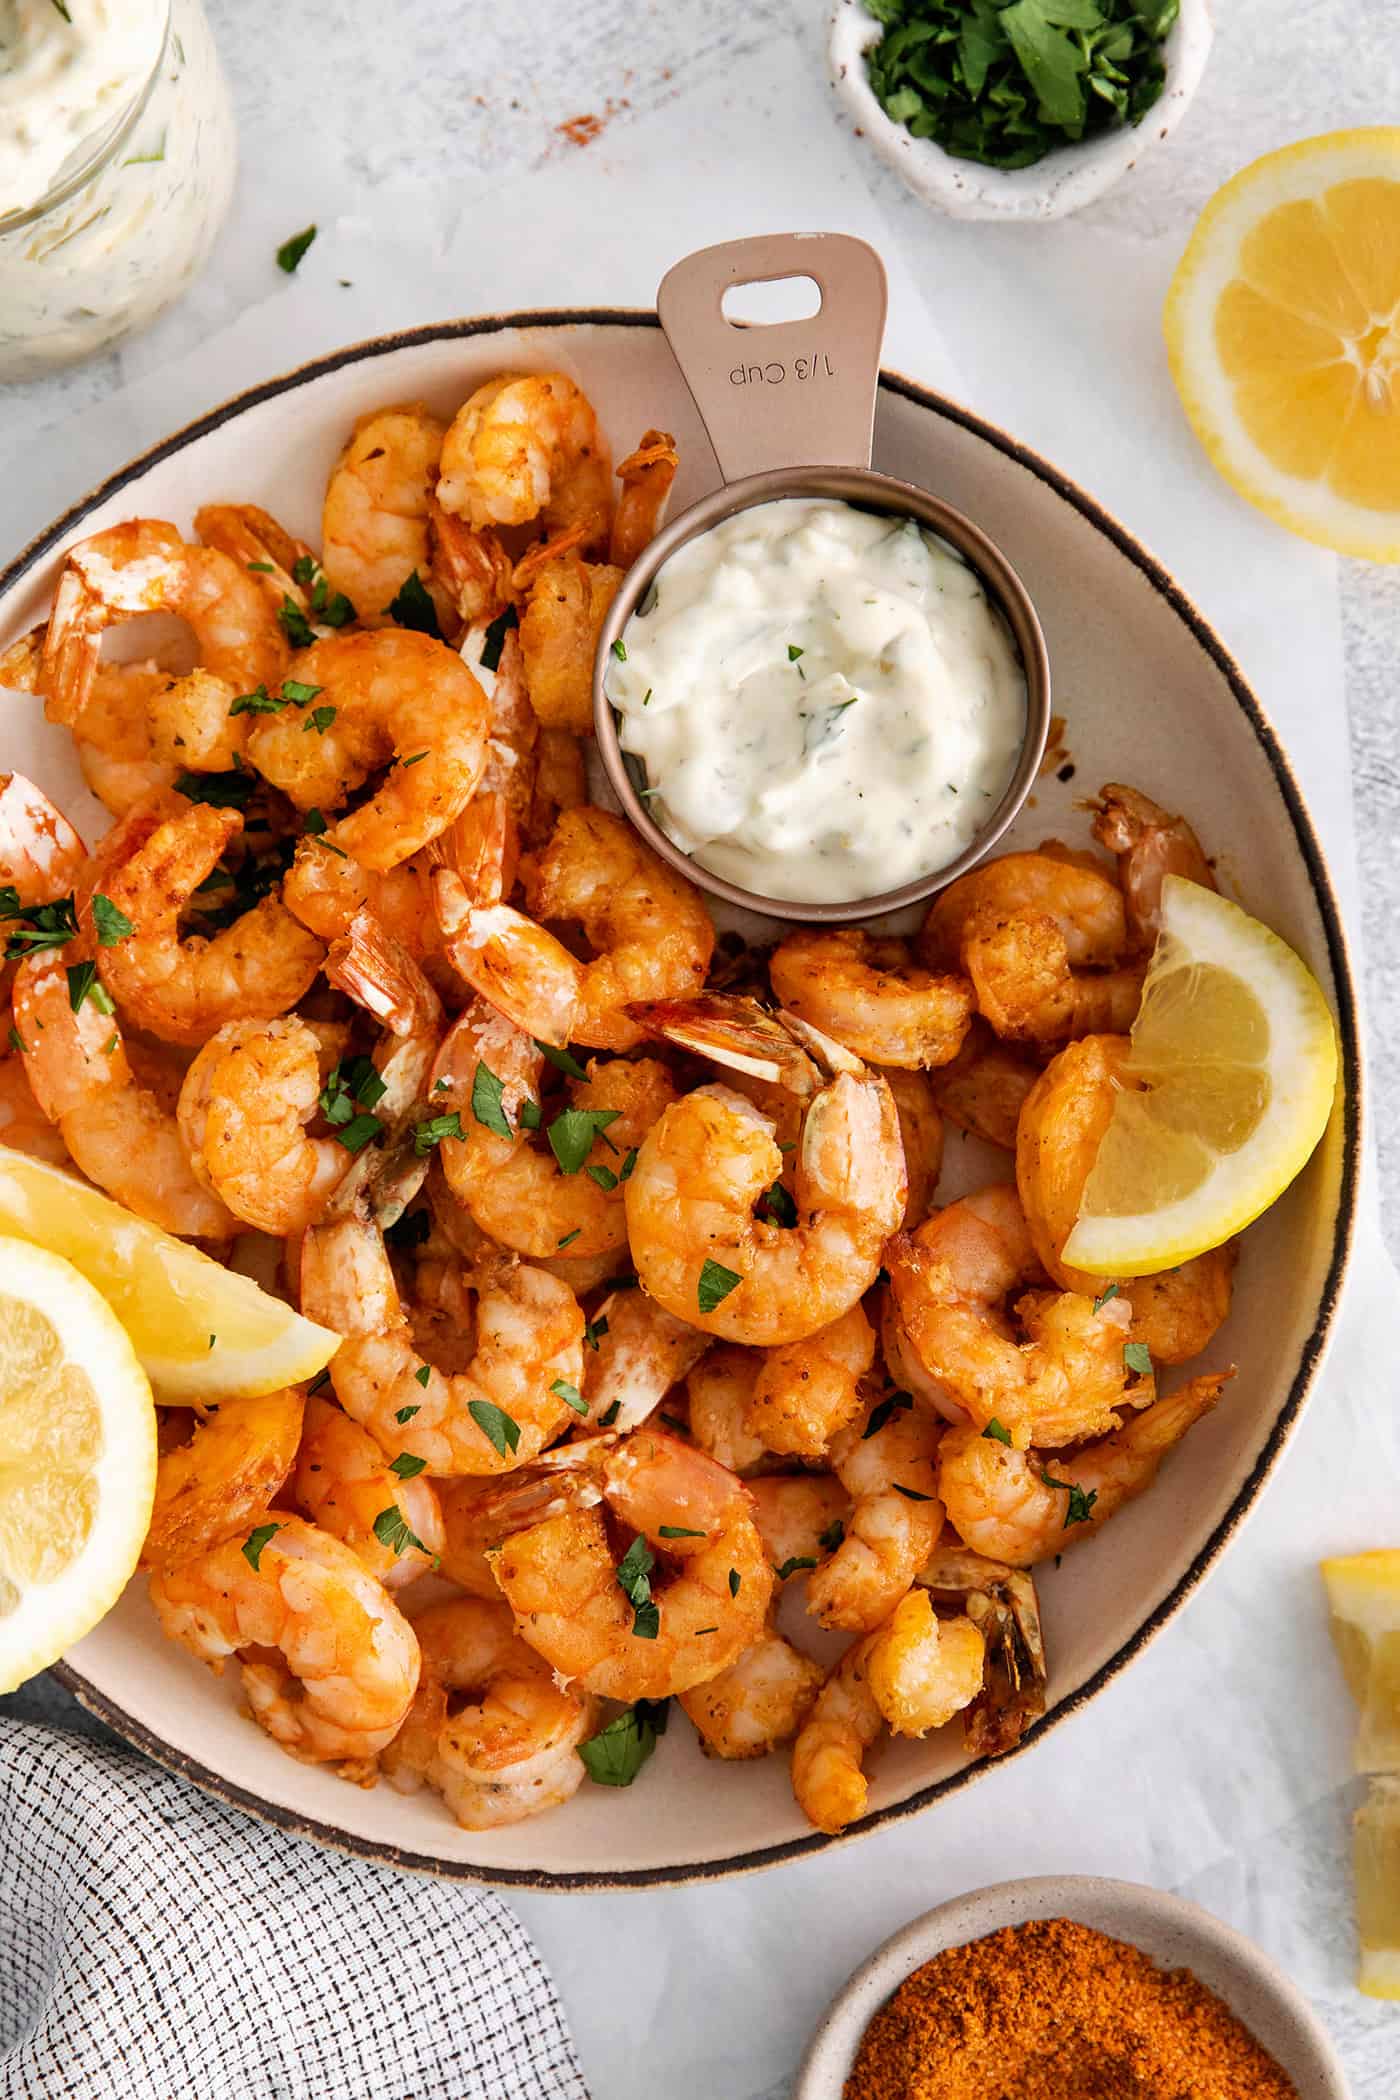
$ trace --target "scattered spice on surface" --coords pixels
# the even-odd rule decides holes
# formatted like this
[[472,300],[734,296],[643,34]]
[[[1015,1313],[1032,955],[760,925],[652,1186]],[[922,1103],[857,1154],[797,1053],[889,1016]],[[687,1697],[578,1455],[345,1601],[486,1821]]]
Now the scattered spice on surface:
[[1299,2100],[1291,2080],[1220,1999],[1186,1969],[1162,1970],[1137,1948],[1064,1918],[1012,1927],[946,1951],[916,1970],[872,2019],[844,2089],[844,2100]]

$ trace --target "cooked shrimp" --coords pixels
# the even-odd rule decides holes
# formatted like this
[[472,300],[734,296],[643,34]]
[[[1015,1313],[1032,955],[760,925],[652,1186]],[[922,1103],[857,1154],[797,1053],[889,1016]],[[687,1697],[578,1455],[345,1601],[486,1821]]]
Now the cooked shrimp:
[[761,1360],[758,1352],[730,1345],[712,1346],[686,1379],[687,1416],[691,1438],[699,1449],[732,1473],[741,1475],[760,1465],[768,1453],[761,1437],[749,1430],[749,1416]]
[[[56,1165],[69,1164],[70,1154],[59,1127],[41,1110],[27,1076],[22,1038],[18,1048],[13,1038],[7,1047],[0,1049],[0,1145]],[[18,1026],[6,1015],[0,1017],[0,1029],[13,1031],[18,1038]]]
[[1216,887],[1213,871],[1190,825],[1180,816],[1173,817],[1132,787],[1109,783],[1101,791],[1093,828],[1095,837],[1118,857],[1118,878],[1123,892],[1129,932],[1135,946],[1150,949],[1159,931],[1162,884],[1168,874],[1180,875],[1210,890]]
[[74,1012],[68,971],[91,957],[82,937],[60,949],[33,953],[20,964],[14,984],[15,1027],[22,1043],[25,1075],[40,1110],[56,1124],[75,1164],[92,1182],[139,1215],[173,1233],[216,1240],[230,1238],[237,1227],[228,1209],[196,1179],[187,1158],[174,1115],[133,1070],[116,1020],[87,996]]
[[227,681],[235,694],[262,686],[275,691],[287,667],[289,648],[271,605],[248,570],[217,548],[187,545],[172,525],[150,519],[129,521],[104,530],[69,549],[55,595],[39,674],[50,719],[72,726],[79,723],[91,693],[104,634],[121,620],[152,611],[166,611],[181,617],[193,631],[202,666]]
[[[435,1158],[428,1182],[428,1197],[434,1225],[446,1242],[470,1265],[496,1246],[448,1189],[439,1158]],[[573,1257],[572,1248],[544,1257],[532,1257],[532,1263],[568,1284],[580,1300],[630,1269],[630,1255],[626,1245],[581,1260]]]
[[636,1288],[611,1292],[599,1306],[590,1325],[596,1344],[586,1351],[583,1392],[589,1410],[587,1420],[592,1427],[616,1427],[620,1433],[637,1428],[655,1411],[675,1384],[688,1375],[712,1345],[710,1336],[676,1317]]
[[573,548],[544,563],[532,577],[520,625],[520,643],[530,704],[541,725],[583,736],[591,733],[593,725],[593,673],[599,632],[622,580],[623,568],[584,560]]
[[499,1483],[490,1477],[435,1479],[434,1484],[443,1526],[443,1541],[438,1554],[440,1573],[473,1596],[499,1601],[500,1593],[488,1555],[504,1536],[507,1526],[492,1519],[491,1512]]
[[1102,970],[1073,970],[1069,945],[1052,915],[1023,913],[1005,919],[972,918],[963,936],[962,958],[975,990],[979,1009],[1000,1036],[1050,1044],[1089,1031],[1123,1032],[1130,1028],[1139,1006],[1146,964],[1142,958]]
[[[93,883],[132,924],[132,934],[95,951],[102,982],[129,1021],[172,1043],[197,1044],[206,1041],[228,1020],[273,1018],[289,1009],[310,987],[324,958],[321,944],[269,895],[212,938],[179,935],[180,917],[244,825],[241,814],[168,794],[139,805],[101,842],[93,866]],[[80,924],[89,924],[90,905],[80,915]]]
[[87,857],[85,845],[74,828],[42,791],[20,773],[0,773],[0,890],[12,888],[20,907],[27,909],[54,902],[70,893]]
[[596,1724],[596,1703],[588,1696],[559,1689],[538,1656],[518,1637],[508,1608],[469,1597],[438,1604],[415,1616],[413,1626],[422,1652],[422,1679],[407,1721],[381,1757],[380,1768],[400,1792],[411,1792],[425,1782],[441,1794],[459,1825],[470,1830],[499,1828],[562,1804],[575,1793],[587,1770],[576,1750]]
[[493,620],[512,603],[514,563],[492,528],[475,529],[443,508],[434,493],[428,503],[432,595],[440,610],[445,599],[457,625],[467,628]]
[[182,1084],[177,1115],[182,1139],[196,1176],[244,1223],[279,1237],[303,1231],[320,1216],[329,1197],[350,1169],[352,1156],[333,1134],[312,1138],[305,1127],[318,1112],[323,1081],[318,1039],[306,1023],[292,1016],[282,1019],[225,1023],[198,1052]]
[[1124,1357],[1132,1311],[1121,1297],[1097,1300],[1078,1293],[1027,1292],[1016,1308],[1030,1338],[1022,1342],[1007,1334],[1002,1305],[1012,1292],[1040,1278],[1040,1267],[1015,1190],[996,1185],[940,1211],[912,1236],[897,1235],[885,1254],[904,1335],[927,1371],[965,1409],[979,1432],[996,1419],[1019,1449],[1032,1442],[1058,1446],[1118,1427],[1117,1406],[1134,1403]]
[[921,1410],[881,1398],[834,1440],[830,1455],[833,1471],[853,1500],[843,1539],[809,1578],[806,1606],[823,1625],[865,1633],[882,1622],[909,1588],[934,1547],[943,1523],[934,1465],[944,1424]]
[[163,1631],[221,1674],[226,1659],[244,1649],[279,1651],[279,1661],[244,1660],[241,1683],[253,1717],[284,1747],[304,1761],[340,1764],[346,1776],[369,1776],[369,1763],[386,1747],[406,1716],[419,1681],[419,1648],[412,1630],[386,1591],[349,1547],[284,1509],[251,1511],[246,1537],[229,1539],[178,1566],[154,1574],[150,1594]]
[[577,1260],[620,1249],[628,1243],[622,1174],[647,1132],[677,1095],[668,1071],[654,1059],[590,1061],[587,1079],[570,1081],[570,1114],[599,1119],[583,1132],[594,1140],[588,1158],[566,1173],[549,1143],[531,1144],[532,1128],[521,1116],[529,1103],[535,1130],[551,1119],[540,1111],[540,1083],[545,1060],[533,1041],[483,1001],[475,1000],[446,1036],[433,1069],[430,1094],[435,1113],[459,1113],[463,1137],[444,1139],[440,1152],[449,1188],[490,1238],[525,1255],[550,1257],[565,1250]]
[[829,1474],[763,1474],[748,1483],[758,1527],[768,1557],[780,1580],[815,1567],[824,1555],[834,1552],[843,1540],[851,1512],[851,1498],[841,1482]]
[[627,569],[660,530],[679,463],[674,437],[663,431],[647,429],[637,450],[621,463],[615,473],[623,488],[614,514],[608,560],[621,570]]
[[216,548],[240,564],[256,581],[276,613],[288,599],[304,614],[311,609],[308,596],[296,573],[314,560],[310,548],[285,530],[269,512],[253,504],[204,505],[195,513],[195,534],[207,546]]
[[874,1633],[853,1643],[824,1682],[792,1747],[792,1785],[797,1803],[814,1827],[835,1835],[865,1813],[869,1787],[863,1769],[865,1756],[878,1739],[885,1723],[869,1687],[866,1672],[875,1637]]
[[121,817],[152,795],[173,786],[179,767],[173,762],[157,760],[153,752],[150,704],[171,680],[153,661],[99,664],[80,723],[73,730],[75,752],[88,787],[114,816]]
[[225,1400],[203,1420],[193,1420],[190,1440],[163,1451],[158,1463],[154,1506],[140,1562],[143,1567],[171,1569],[236,1535],[245,1539],[252,1517],[276,1497],[292,1471],[303,1426],[304,1393],[298,1386],[250,1398]]
[[[1066,1266],[1061,1252],[1078,1216],[1085,1185],[1120,1091],[1134,1083],[1127,1067],[1132,1043],[1124,1036],[1090,1035],[1068,1045],[1048,1064],[1028,1096],[1021,1112],[1016,1152],[1018,1193],[1041,1266],[1065,1289],[1099,1295],[1106,1287],[1102,1279]],[[1180,1363],[1197,1355],[1206,1347],[1229,1313],[1235,1249],[1229,1245],[1213,1249],[1166,1272],[1116,1285],[1131,1309],[1133,1340],[1145,1343],[1156,1363]]]
[[475,528],[526,525],[539,518],[548,536],[579,526],[586,550],[599,551],[607,542],[612,506],[609,451],[587,398],[567,375],[556,373],[499,376],[476,389],[454,418],[443,441],[437,497],[444,510]]
[[326,1532],[345,1542],[389,1590],[406,1585],[432,1566],[444,1543],[443,1521],[433,1485],[426,1478],[402,1478],[392,1470],[377,1441],[328,1400],[314,1396],[307,1401],[305,1426],[296,1455],[293,1494],[307,1517]]
[[351,1301],[334,1324],[348,1336],[330,1365],[335,1394],[345,1411],[371,1432],[389,1457],[421,1457],[432,1474],[494,1475],[526,1464],[576,1416],[564,1393],[578,1391],[582,1380],[583,1316],[569,1287],[540,1269],[502,1257],[484,1259],[473,1279],[477,1289],[475,1350],[467,1368],[449,1373],[423,1361],[404,1313],[374,1333],[357,1332],[360,1296],[397,1297],[377,1229],[371,1224],[360,1228],[361,1262],[348,1268],[342,1285]]
[[1029,1056],[1013,1046],[1001,1043],[984,1020],[976,1019],[956,1059],[930,1077],[932,1095],[943,1116],[966,1133],[1008,1151],[1015,1151],[1020,1109],[1038,1077],[1038,1067]]
[[[623,819],[595,807],[564,811],[547,846],[527,873],[526,894],[533,920],[502,905],[474,912],[461,883],[445,871],[435,879],[435,895],[450,957],[463,976],[519,1027],[551,1045],[577,1041],[592,1046],[627,1051],[643,1040],[643,1028],[625,1011],[631,1001],[679,999],[702,986],[713,949],[714,929],[698,892],[644,846]],[[537,922],[542,919],[578,921],[595,955],[582,964]]]
[[945,1065],[957,1054],[975,1011],[972,986],[963,976],[932,973],[913,962],[908,943],[848,928],[801,930],[788,936],[771,954],[769,969],[774,992],[780,1004],[869,1062],[907,1069]]
[[935,1613],[927,1588],[907,1592],[875,1636],[866,1663],[867,1682],[881,1715],[893,1734],[918,1737],[945,1725],[955,1714],[968,1708],[982,1689],[986,1665],[986,1642],[980,1629],[965,1614],[940,1619]]
[[439,588],[430,560],[429,504],[438,469],[445,426],[420,403],[377,410],[359,418],[328,479],[322,513],[322,567],[331,589],[346,594],[362,627],[378,628],[389,620],[388,607],[409,577],[416,571],[445,614],[450,608],[449,594]]
[[[645,1139],[625,1191],[629,1236],[642,1286],[677,1316],[728,1340],[769,1348],[802,1340],[846,1314],[875,1280],[886,1238],[903,1216],[906,1184],[897,1116],[887,1083],[833,1044],[823,1052],[833,1073],[808,1102],[795,1169],[796,1224],[788,1227],[754,1216],[755,1206],[783,1172],[771,1121],[730,1087],[710,1085],[696,1089],[666,1111]],[[803,1040],[821,1041],[808,1029]]]
[[727,1760],[749,1759],[764,1756],[794,1737],[803,1724],[825,1677],[822,1666],[804,1655],[771,1626],[725,1670],[680,1695],[680,1704],[698,1731],[705,1754]]
[[889,1086],[897,1112],[907,1178],[907,1193],[902,1223],[908,1230],[921,1223],[930,1209],[941,1172],[945,1139],[944,1124],[928,1074],[891,1067],[879,1069]]
[[369,800],[334,824],[325,836],[367,869],[385,870],[404,862],[448,828],[474,794],[485,765],[490,710],[480,684],[455,652],[426,634],[395,628],[364,634],[334,634],[297,653],[289,672],[295,683],[315,688],[318,710],[331,716],[320,734],[306,734],[311,717],[298,708],[254,716],[248,734],[248,755],[254,765],[301,808],[336,809],[379,768],[390,767],[386,778]]
[[811,1458],[823,1456],[834,1437],[861,1411],[860,1382],[873,1366],[876,1342],[874,1331],[858,1303],[837,1320],[803,1340],[767,1350],[760,1361],[745,1415],[746,1429],[769,1451]]
[[938,893],[926,917],[917,942],[920,952],[931,968],[957,968],[970,924],[1034,915],[1050,916],[1065,941],[1068,961],[1075,969],[1108,967],[1120,960],[1128,944],[1123,898],[1108,872],[1042,853],[1018,852],[985,861]]
[[[565,1446],[556,1480],[562,1485],[565,1506],[507,1537],[492,1557],[498,1583],[515,1613],[519,1631],[561,1677],[603,1696],[630,1701],[681,1693],[728,1668],[756,1639],[766,1622],[773,1581],[746,1491],[733,1475],[684,1442],[645,1429],[619,1440],[607,1435]],[[603,1496],[622,1531],[633,1535],[626,1554],[613,1548],[600,1509],[575,1506],[582,1495]],[[627,1569],[627,1589],[619,1579],[619,1565]],[[671,1567],[663,1574],[656,1567],[656,1556]]]
[[1031,1575],[953,1544],[941,1543],[918,1577],[918,1583],[932,1591],[940,1606],[964,1613],[984,1637],[985,1655],[982,1686],[976,1697],[963,1711],[964,1744],[969,1757],[999,1756],[1019,1742],[1029,1726],[1046,1711],[1047,1667],[1037,1594]]
[[563,812],[580,807],[587,802],[586,773],[582,741],[566,730],[539,726],[533,797],[529,812],[522,822],[522,838],[532,849],[546,844]]
[[146,703],[152,757],[156,763],[188,772],[214,772],[230,770],[240,763],[246,746],[250,715],[232,712],[239,696],[233,684],[209,669],[197,668],[184,676],[166,679],[151,692]]
[[949,1520],[971,1550],[1016,1567],[1029,1567],[1091,1537],[1117,1510],[1149,1488],[1165,1455],[1217,1401],[1232,1372],[1200,1376],[1130,1419],[1120,1430],[1063,1454],[1016,1450],[971,1428],[948,1430],[939,1453],[938,1481]]

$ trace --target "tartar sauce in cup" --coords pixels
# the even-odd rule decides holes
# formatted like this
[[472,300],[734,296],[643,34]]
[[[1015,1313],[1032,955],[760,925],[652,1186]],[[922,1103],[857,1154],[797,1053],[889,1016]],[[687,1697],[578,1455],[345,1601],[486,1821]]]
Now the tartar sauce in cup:
[[879,895],[944,867],[976,839],[1008,786],[1024,747],[1027,685],[1011,634],[972,567],[920,524],[828,498],[793,497],[746,507],[682,545],[665,563],[613,648],[605,679],[622,749],[642,764],[647,812],[700,867],[759,895],[796,902],[835,903]]

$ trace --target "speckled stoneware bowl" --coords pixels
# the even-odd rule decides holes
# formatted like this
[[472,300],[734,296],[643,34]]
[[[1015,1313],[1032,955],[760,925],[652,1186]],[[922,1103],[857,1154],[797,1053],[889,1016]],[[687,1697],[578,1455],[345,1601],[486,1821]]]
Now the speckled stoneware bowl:
[[1300,2100],[1348,2100],[1348,2089],[1336,2051],[1303,1995],[1252,1941],[1193,1903],[1143,1885],[1102,1878],[1064,1875],[1004,1882],[954,1899],[913,1920],[876,1950],[835,1999],[810,2043],[794,2088],[793,2100],[840,2100],[868,2022],[917,1968],[946,1950],[1032,1920],[1067,1918],[1138,1947],[1161,1968],[1187,1968],[1223,2001],[1290,2076]]
[[[1331,997],[1341,1030],[1345,1103],[1303,1176],[1246,1239],[1231,1317],[1206,1361],[1240,1365],[1226,1403],[1194,1431],[1144,1500],[1042,1579],[1050,1662],[1049,1713],[1014,1755],[1032,1758],[1043,1735],[1125,1669],[1208,1572],[1261,1491],[1305,1400],[1328,1336],[1351,1231],[1357,1163],[1358,1039],[1349,968],[1333,890],[1297,786],[1258,706],[1221,644],[1164,572],[1091,499],[1009,437],[908,381],[887,374],[878,391],[873,465],[937,493],[984,528],[1016,567],[1041,614],[1066,724],[1062,750],[1006,841],[1088,837],[1080,799],[1106,780],[1127,779],[1192,818],[1208,848],[1229,842],[1221,880],[1303,954]],[[538,1886],[648,1885],[749,1870],[838,1842],[811,1830],[792,1801],[786,1758],[731,1765],[706,1761],[680,1714],[632,1791],[586,1786],[563,1812],[481,1835],[457,1828],[434,1795],[359,1789],[287,1757],[239,1712],[235,1673],[218,1680],[160,1636],[140,1582],[67,1660],[66,1679],[88,1706],[155,1757],[226,1800],[319,1840],[408,1868]],[[479,382],[506,369],[562,367],[588,389],[619,458],[649,425],[674,431],[681,454],[676,509],[716,486],[718,473],[689,395],[652,314],[593,311],[456,322],[359,345],[248,392],[152,449],[59,520],[0,576],[0,648],[45,615],[64,546],[100,526],[141,513],[188,524],[200,502],[260,501],[315,543],[327,474],[356,417],[377,405],[421,399],[449,415]],[[887,1743],[871,1759],[871,1815],[844,1839],[919,1810],[946,1813],[973,1778],[956,1725],[931,1741]],[[950,1143],[942,1197],[1007,1172],[1006,1156]],[[101,813],[73,797],[73,817],[93,828]],[[66,739],[52,738],[55,765],[73,763]],[[69,800],[73,773],[43,783]]]
[[1066,144],[1025,169],[995,169],[949,154],[933,141],[919,138],[887,115],[870,86],[864,54],[884,33],[859,0],[835,0],[827,39],[830,84],[862,137],[923,201],[951,217],[972,220],[1037,221],[1063,217],[1095,201],[1131,172],[1146,152],[1168,137],[1184,115],[1204,73],[1214,34],[1210,0],[1180,0],[1179,17],[1164,43],[1166,77],[1162,94],[1139,125],[1118,128],[1077,144]]

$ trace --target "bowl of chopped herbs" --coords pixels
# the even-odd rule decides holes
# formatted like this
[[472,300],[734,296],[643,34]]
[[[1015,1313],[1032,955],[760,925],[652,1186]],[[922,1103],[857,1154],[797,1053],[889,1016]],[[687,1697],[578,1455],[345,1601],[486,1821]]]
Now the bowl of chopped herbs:
[[1203,73],[1213,34],[1209,0],[837,0],[831,17],[829,59],[833,87],[851,112],[859,132],[923,199],[957,218],[1034,220],[1062,216],[1098,198],[1179,122]]

